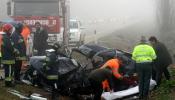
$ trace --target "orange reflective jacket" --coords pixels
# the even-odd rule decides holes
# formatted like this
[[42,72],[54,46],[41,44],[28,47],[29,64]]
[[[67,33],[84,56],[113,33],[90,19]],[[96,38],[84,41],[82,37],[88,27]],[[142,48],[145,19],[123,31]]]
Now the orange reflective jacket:
[[28,37],[30,34],[30,29],[26,26],[25,25],[21,34],[23,37],[26,45],[27,47],[27,41]]
[[112,69],[113,75],[117,78],[121,78],[122,76],[119,72],[120,63],[118,59],[112,59],[108,60],[105,64],[106,67],[110,67],[111,71]]

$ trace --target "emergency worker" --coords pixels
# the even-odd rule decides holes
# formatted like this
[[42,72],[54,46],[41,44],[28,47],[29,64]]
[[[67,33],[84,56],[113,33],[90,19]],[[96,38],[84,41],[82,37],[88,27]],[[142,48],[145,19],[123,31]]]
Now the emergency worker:
[[93,100],[101,100],[101,95],[103,91],[103,87],[102,82],[106,80],[109,81],[110,86],[113,87],[114,87],[114,85],[112,79],[112,72],[109,68],[105,68],[101,69],[99,68],[94,70],[89,74],[88,79],[91,85],[92,91],[93,89],[94,96]]
[[106,68],[108,68],[112,70],[114,76],[118,79],[122,79],[124,77],[119,73],[119,69],[121,64],[121,60],[117,59],[119,58],[113,58],[115,59],[111,59],[106,62],[101,68],[101,69]]
[[114,82],[113,75],[115,78],[116,79],[122,80],[123,78],[123,76],[119,73],[120,67],[120,60],[118,58],[114,58],[109,60],[102,66],[102,67],[91,72],[89,76],[89,80],[92,86],[94,94],[95,94],[94,100],[100,100],[102,92],[103,92],[103,90],[109,91],[113,91],[112,89],[114,88],[114,84],[113,80]]
[[21,34],[23,37],[27,48],[28,44],[27,41],[30,34],[31,33],[29,28],[24,22],[23,28]]
[[139,98],[144,100],[148,100],[149,86],[152,73],[152,62],[156,59],[156,55],[154,50],[151,46],[146,43],[146,39],[143,35],[141,38],[140,44],[138,44],[138,45],[134,47],[134,49],[132,53],[132,59],[136,61],[136,70],[138,74],[139,80]]
[[14,86],[13,81],[14,66],[15,62],[15,55],[16,51],[13,46],[13,43],[11,42],[11,38],[13,26],[10,24],[4,24],[3,26],[3,30],[4,34],[2,36],[2,43],[1,47],[2,57],[2,62],[5,72],[5,86],[9,87]]
[[17,23],[13,26],[15,27],[15,32],[12,34],[11,39],[14,44],[14,48],[19,51],[19,54],[15,56],[15,63],[14,74],[15,82],[18,83],[20,82],[20,75],[22,64],[22,62],[26,60],[26,47],[23,36],[22,37],[21,33],[23,29],[23,25],[21,23]]

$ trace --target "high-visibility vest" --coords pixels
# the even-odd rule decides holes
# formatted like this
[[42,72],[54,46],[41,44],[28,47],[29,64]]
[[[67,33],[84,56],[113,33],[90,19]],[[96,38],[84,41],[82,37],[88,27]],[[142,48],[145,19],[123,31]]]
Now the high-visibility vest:
[[122,76],[119,72],[120,65],[120,61],[116,58],[117,59],[111,59],[106,62],[105,65],[106,66],[110,68],[112,70],[113,74],[117,79],[122,77]]
[[30,34],[30,29],[26,26],[24,26],[24,27],[21,34],[23,37],[26,45],[27,47],[27,41],[28,37]]
[[133,51],[132,55],[132,59],[136,61],[136,63],[151,62],[155,59],[156,59],[156,55],[154,50],[150,45],[146,44],[140,44],[136,46]]

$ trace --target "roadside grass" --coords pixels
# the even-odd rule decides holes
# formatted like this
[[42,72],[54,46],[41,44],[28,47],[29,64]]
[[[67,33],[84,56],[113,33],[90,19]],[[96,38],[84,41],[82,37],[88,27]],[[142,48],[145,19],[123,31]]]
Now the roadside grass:
[[159,87],[151,93],[151,100],[175,100],[175,68],[170,68],[171,75],[171,77],[172,75],[171,80],[167,80],[163,79],[162,82],[163,83],[159,86],[161,87]]
[[18,91],[22,93],[24,94],[22,95],[28,96],[33,93],[36,93],[44,95],[43,96],[43,97],[47,97],[47,98],[51,96],[46,92],[41,89],[31,86],[23,84],[19,85],[14,86],[16,87],[10,88],[5,87],[4,82],[5,81],[0,81],[0,100],[21,100],[19,97],[12,94],[8,92],[9,89],[13,89]]

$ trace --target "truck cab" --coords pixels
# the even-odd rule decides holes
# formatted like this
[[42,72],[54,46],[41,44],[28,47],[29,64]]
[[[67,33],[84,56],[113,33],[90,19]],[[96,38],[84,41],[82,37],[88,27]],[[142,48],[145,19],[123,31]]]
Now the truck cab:
[[55,42],[58,41],[58,36],[60,32],[62,18],[61,15],[62,15],[61,8],[61,4],[60,0],[10,0],[7,4],[7,10],[9,17],[10,17],[15,21],[27,24],[30,28],[32,33],[33,32],[35,31],[35,24],[36,22],[40,22],[42,26],[42,27],[46,29],[48,34],[48,40],[47,40],[49,45],[51,45]]

